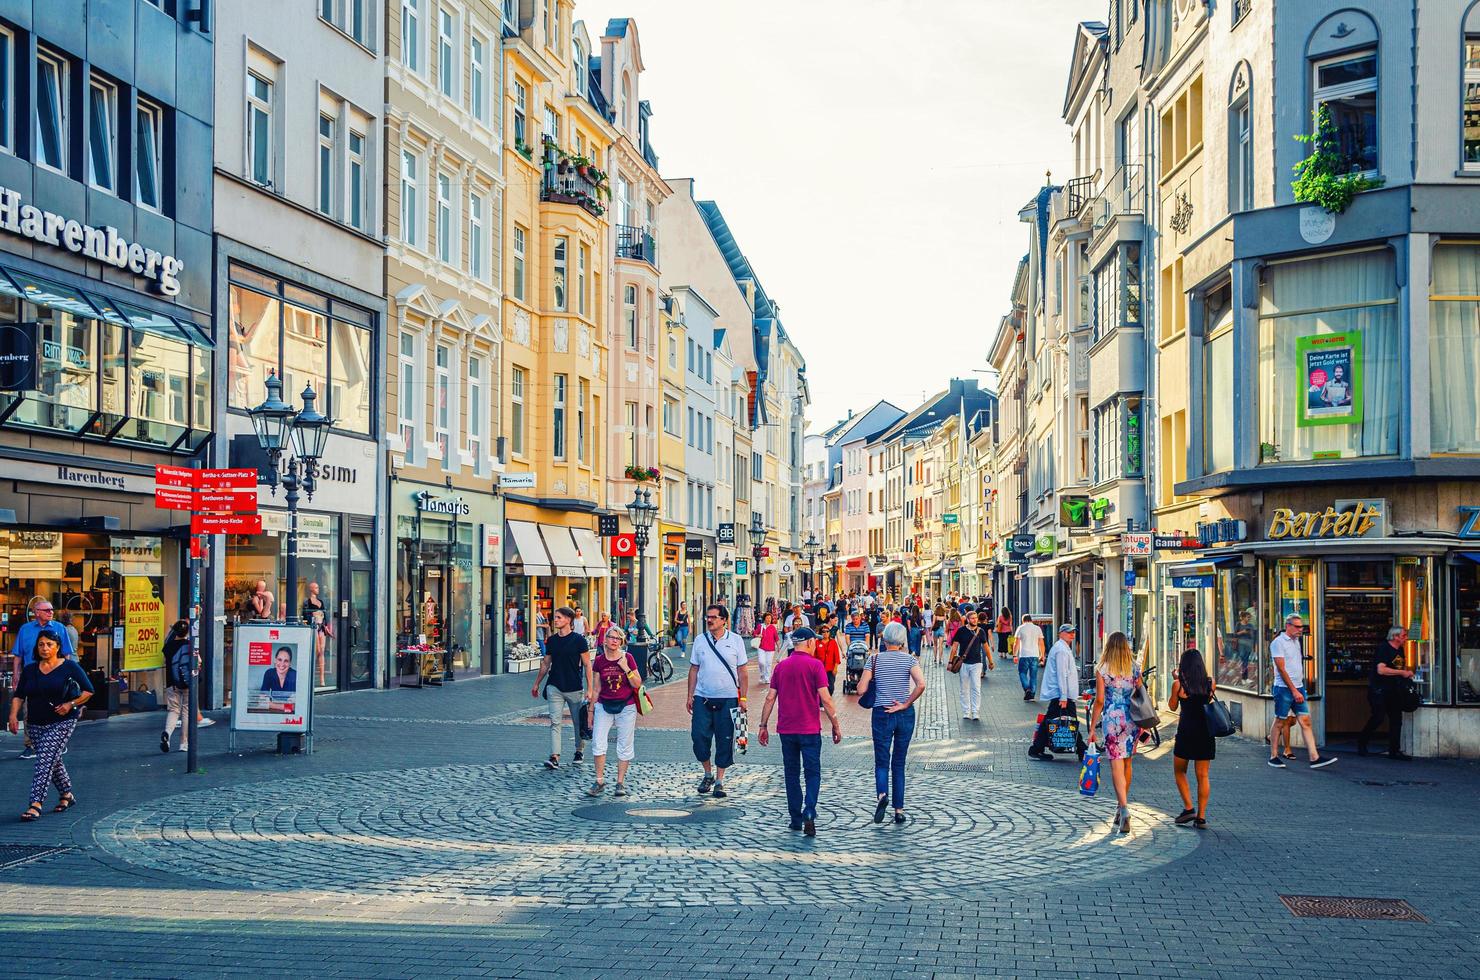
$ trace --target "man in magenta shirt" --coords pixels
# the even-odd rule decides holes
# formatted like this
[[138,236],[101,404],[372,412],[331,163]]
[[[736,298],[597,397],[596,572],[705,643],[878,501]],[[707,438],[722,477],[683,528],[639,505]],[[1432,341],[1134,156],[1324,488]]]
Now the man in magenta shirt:
[[[768,724],[773,709],[778,709],[777,733],[780,737],[791,830],[801,830],[809,837],[815,837],[816,803],[820,785],[821,729],[819,707],[825,710],[832,726],[832,743],[840,743],[842,735],[837,715],[829,692],[826,670],[813,653],[819,637],[810,627],[802,626],[791,634],[793,645],[789,655],[774,668],[759,727],[759,741],[763,747],[769,744]],[[801,782],[805,772],[805,797]]]

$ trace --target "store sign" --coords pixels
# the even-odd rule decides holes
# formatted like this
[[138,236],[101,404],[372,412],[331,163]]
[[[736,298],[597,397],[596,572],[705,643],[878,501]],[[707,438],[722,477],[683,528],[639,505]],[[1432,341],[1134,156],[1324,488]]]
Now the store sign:
[[419,512],[455,516],[468,516],[471,511],[470,505],[460,497],[442,498],[436,497],[427,491],[422,491],[415,494],[416,508]]
[[686,559],[701,560],[704,556],[704,542],[700,539],[690,538],[686,540],[684,552]]
[[783,575],[791,575],[794,571],[794,566],[792,562],[784,560],[779,563],[779,572]]
[[1059,498],[1059,523],[1062,527],[1072,530],[1087,529],[1089,525],[1089,498],[1084,496],[1076,496],[1064,495]]
[[1034,539],[1033,553],[1037,555],[1054,555],[1057,543],[1054,535],[1040,535]]
[[526,489],[533,490],[536,486],[536,475],[530,471],[523,473],[502,473],[499,478],[499,489]]
[[1206,547],[1213,544],[1242,542],[1247,539],[1247,526],[1244,521],[1224,518],[1211,522],[1199,522],[1196,526],[1197,535],[1200,546]]
[[717,528],[717,538],[719,543],[726,544],[735,544],[735,523],[720,523]]
[[130,575],[124,577],[123,601],[125,606],[123,653],[123,671],[131,671],[156,669],[163,666],[163,649],[165,622],[164,604],[150,577]]
[[1153,535],[1142,533],[1129,533],[1121,535],[1122,552],[1125,556],[1148,557],[1152,554],[1153,546]]
[[1017,534],[1008,539],[1008,551],[1015,556],[1022,556],[1031,553],[1035,546],[1035,537],[1030,534]]
[[193,513],[191,517],[191,534],[261,534],[263,526],[262,514],[240,514],[222,515]]
[[1109,498],[1097,498],[1090,501],[1089,506],[1090,518],[1095,521],[1100,521],[1104,520],[1108,513],[1110,508],[1111,502]]
[[1206,572],[1203,566],[1196,566],[1188,569],[1188,574],[1171,575],[1171,584],[1174,589],[1197,589],[1212,588],[1214,584],[1214,573],[1211,566],[1206,566]]
[[1177,551],[1182,550],[1195,550],[1202,546],[1196,537],[1180,534],[1153,534],[1153,548],[1158,551],[1163,550]]
[[635,535],[631,533],[620,533],[609,536],[609,552],[612,557],[634,557],[637,551]]
[[944,513],[942,516],[942,524],[949,526],[959,524],[959,515],[955,513]]
[[598,535],[602,537],[611,537],[619,534],[620,530],[619,517],[614,514],[607,514],[605,515],[598,515]]
[[[298,513],[298,524],[300,535],[311,535],[330,536],[333,532],[333,518],[329,515]],[[287,533],[289,529],[289,515],[284,511],[269,511],[261,513],[263,530],[275,533]]]
[[0,229],[51,246],[58,247],[151,280],[163,296],[177,296],[181,289],[178,275],[186,265],[181,259],[125,240],[114,227],[95,228],[64,216],[23,203],[22,195],[13,189],[0,187]]
[[738,577],[749,576],[749,559],[740,558],[735,561],[735,570],[734,574]]
[[1124,476],[1140,478],[1144,475],[1142,419],[1140,401],[1130,402],[1123,402],[1124,460]]
[[1480,506],[1465,505],[1457,508],[1461,514],[1465,515],[1464,521],[1458,534],[1458,538],[1470,540],[1480,539]]
[[95,489],[144,494],[152,494],[155,485],[149,477],[68,465],[41,463],[7,459],[0,461],[0,479],[10,479],[87,489]]
[[1271,540],[1302,539],[1377,538],[1387,535],[1387,501],[1383,499],[1339,500],[1323,511],[1297,512],[1287,508],[1277,508],[1273,513],[1265,536]]
[[482,550],[480,563],[482,567],[496,567],[502,563],[501,536],[498,524],[483,524],[481,534]]
[[0,391],[27,391],[35,388],[37,341],[37,325],[34,321],[0,325]]

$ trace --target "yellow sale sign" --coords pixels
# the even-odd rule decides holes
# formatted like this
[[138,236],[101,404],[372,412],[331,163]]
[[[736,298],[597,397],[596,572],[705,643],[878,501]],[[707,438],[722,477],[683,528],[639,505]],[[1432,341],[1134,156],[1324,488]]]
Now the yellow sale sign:
[[123,671],[131,671],[155,669],[163,666],[163,647],[165,624],[165,614],[163,600],[156,596],[151,578],[145,576],[124,576],[124,599],[125,609],[124,628]]

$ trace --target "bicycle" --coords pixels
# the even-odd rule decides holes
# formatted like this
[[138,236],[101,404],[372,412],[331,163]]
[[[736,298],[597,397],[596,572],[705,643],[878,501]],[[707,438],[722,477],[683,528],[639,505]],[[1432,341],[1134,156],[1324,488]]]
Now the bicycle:
[[647,675],[650,679],[654,679],[658,684],[663,684],[672,679],[674,672],[674,666],[670,658],[660,650],[653,650],[648,653],[646,662],[647,668]]

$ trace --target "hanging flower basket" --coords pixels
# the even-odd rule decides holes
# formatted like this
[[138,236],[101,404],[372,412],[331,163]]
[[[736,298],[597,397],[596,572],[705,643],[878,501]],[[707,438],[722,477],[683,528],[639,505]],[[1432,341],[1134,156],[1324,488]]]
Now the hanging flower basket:
[[654,467],[629,466],[623,471],[627,478],[639,483],[650,481],[657,481],[660,477],[660,472]]

